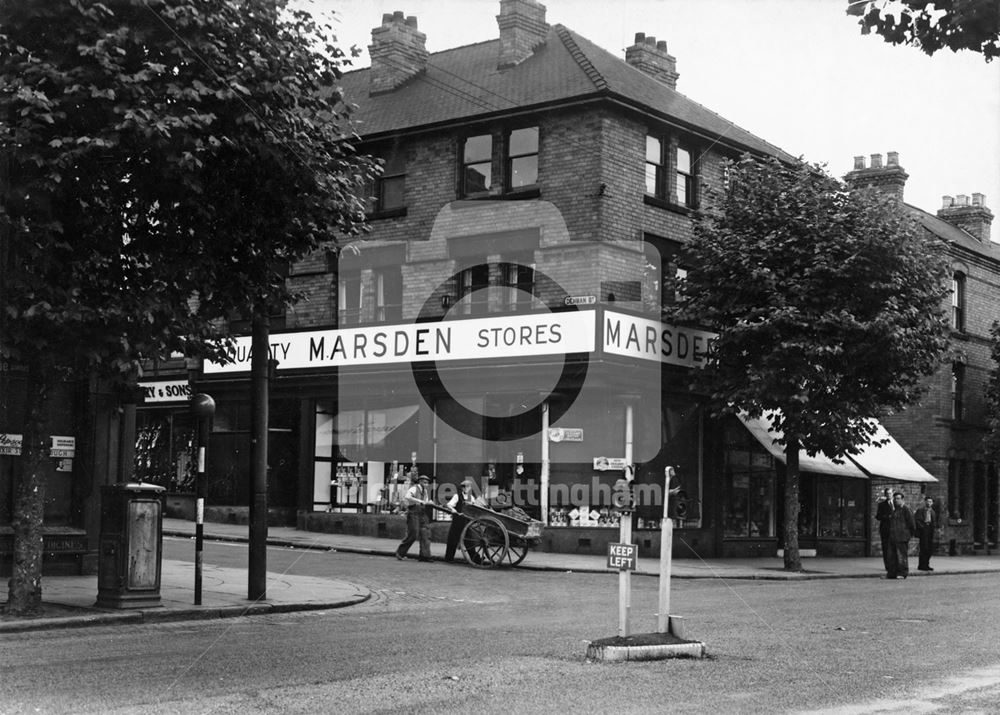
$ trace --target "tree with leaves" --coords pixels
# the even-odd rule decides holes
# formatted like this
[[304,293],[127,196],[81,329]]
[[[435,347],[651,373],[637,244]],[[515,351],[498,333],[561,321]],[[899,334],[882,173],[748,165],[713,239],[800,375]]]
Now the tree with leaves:
[[952,0],[933,2],[922,0],[848,0],[847,14],[860,17],[859,23],[863,34],[874,32],[893,45],[905,44],[916,47],[930,55],[944,48],[954,51],[967,50],[981,53],[987,62],[1000,55],[1000,4],[995,0]]
[[289,262],[363,230],[364,212],[358,190],[373,174],[371,161],[354,153],[348,108],[337,87],[345,57],[335,44],[332,28],[281,0],[0,0],[0,150],[8,171],[0,208],[0,358],[25,367],[29,412],[23,427],[22,469],[14,504],[14,556],[6,609],[17,616],[37,613],[41,603],[42,508],[47,441],[45,416],[53,386],[72,375],[93,375],[112,382],[124,380],[146,362],[178,353],[224,361],[229,317],[271,310],[296,300],[286,287],[283,269]]
[[801,163],[793,166],[746,157],[731,166],[727,191],[695,221],[695,237],[685,248],[686,277],[677,284],[681,297],[672,320],[699,324],[717,332],[712,362],[694,376],[694,388],[709,395],[715,414],[745,413],[754,418],[767,414],[786,455],[784,527],[784,563],[787,570],[801,570],[798,544],[799,452],[841,458],[872,442],[876,427],[870,419],[888,411],[903,409],[923,391],[924,379],[938,368],[948,332],[942,305],[948,290],[941,246],[919,228],[896,200],[870,191],[850,192],[820,167]]
[[995,463],[1000,463],[1000,322],[994,321],[990,329],[991,346],[991,355],[994,365],[988,379],[985,394],[987,433],[984,438],[984,445],[989,459]]

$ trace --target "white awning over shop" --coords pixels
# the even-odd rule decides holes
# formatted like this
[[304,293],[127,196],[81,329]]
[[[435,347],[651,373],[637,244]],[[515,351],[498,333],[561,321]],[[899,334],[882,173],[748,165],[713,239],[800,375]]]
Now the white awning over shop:
[[[799,456],[800,470],[817,473],[843,477],[860,478],[864,479],[868,476],[849,460],[845,459],[838,464],[824,454],[819,454],[811,456],[801,449]],[[751,418],[742,413],[738,416],[754,437],[777,459],[784,463],[786,459],[784,446],[775,444],[773,440],[782,438],[782,433],[777,430],[771,430],[771,420],[767,414],[759,418]]]
[[888,440],[886,444],[865,446],[860,454],[851,456],[852,460],[871,476],[897,481],[916,482],[934,482],[938,481],[908,454],[899,443],[895,441],[885,428],[876,421],[877,432],[874,436],[875,441]]
[[[824,454],[811,456],[800,450],[800,470],[836,476],[859,478],[878,477],[896,481],[919,482],[937,482],[935,478],[910,456],[877,420],[873,420],[876,426],[875,441],[888,440],[884,445],[866,445],[858,455],[851,455],[838,464]],[[770,413],[755,419],[742,413],[738,416],[754,437],[776,458],[784,463],[786,459],[783,446],[774,444],[774,440],[782,436],[781,431],[771,430]]]

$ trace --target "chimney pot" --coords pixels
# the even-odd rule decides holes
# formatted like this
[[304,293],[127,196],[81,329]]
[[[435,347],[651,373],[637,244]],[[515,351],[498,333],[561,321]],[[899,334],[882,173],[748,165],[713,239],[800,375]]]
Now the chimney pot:
[[671,88],[676,90],[676,83],[679,75],[676,70],[676,59],[669,54],[666,40],[657,41],[656,37],[642,32],[636,32],[635,37],[635,44],[627,48],[625,56],[626,63]]
[[870,155],[870,166],[866,168],[866,157],[862,155],[854,156],[854,168],[844,178],[850,190],[872,188],[883,194],[899,201],[903,200],[905,185],[908,175],[898,162],[898,152],[887,152],[888,164],[883,166],[883,155],[876,153]]
[[372,43],[369,47],[371,66],[369,73],[369,93],[374,94],[392,91],[426,69],[428,54],[425,44],[426,36],[417,29],[417,20],[415,16],[405,17],[403,11],[396,11],[391,14],[382,14],[382,26],[372,29]]
[[500,50],[498,60],[498,68],[512,67],[529,58],[540,45],[544,44],[549,31],[549,26],[545,19],[546,7],[536,0],[500,0],[500,14],[496,16],[499,29]]
[[969,195],[957,194],[953,201],[951,196],[943,196],[943,206],[937,213],[938,217],[963,230],[977,240],[984,243],[990,243],[990,229],[994,214],[985,205],[985,196],[978,192],[972,194],[972,201],[970,206]]

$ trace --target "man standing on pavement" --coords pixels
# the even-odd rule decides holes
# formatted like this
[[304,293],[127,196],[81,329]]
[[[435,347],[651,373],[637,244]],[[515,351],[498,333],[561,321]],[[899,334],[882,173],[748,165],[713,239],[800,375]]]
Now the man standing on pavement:
[[884,566],[888,578],[895,578],[895,554],[890,536],[891,528],[891,518],[893,511],[892,494],[890,488],[884,488],[882,497],[878,500],[875,517],[878,522]]
[[935,531],[938,525],[938,517],[933,507],[933,498],[927,495],[924,500],[924,505],[917,509],[914,515],[916,530],[919,541],[919,555],[918,570],[927,571],[934,571],[929,565],[929,560],[932,554]]
[[448,533],[444,561],[453,562],[459,544],[459,540],[462,532],[470,519],[461,515],[466,502],[472,500],[471,489],[474,484],[473,480],[467,477],[461,482],[459,491],[450,499],[447,505],[453,511],[451,525]]
[[890,535],[892,542],[892,548],[895,553],[895,573],[889,574],[886,578],[895,578],[900,575],[905,580],[908,575],[908,543],[915,531],[915,524],[912,512],[904,503],[904,498],[901,492],[896,491],[893,495],[893,510],[890,520]]
[[398,547],[395,553],[397,559],[403,560],[410,547],[414,542],[419,540],[419,561],[431,561],[430,546],[430,527],[428,510],[431,503],[428,492],[429,477],[425,475],[419,475],[417,482],[408,489],[403,498],[403,504],[407,512],[407,534]]

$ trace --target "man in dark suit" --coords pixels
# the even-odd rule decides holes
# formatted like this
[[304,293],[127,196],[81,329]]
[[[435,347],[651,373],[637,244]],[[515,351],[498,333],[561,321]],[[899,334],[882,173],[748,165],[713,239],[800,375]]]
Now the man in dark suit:
[[892,494],[890,488],[885,488],[877,503],[877,507],[875,517],[878,522],[884,566],[887,578],[894,578],[896,574],[894,552],[890,536],[890,522],[893,509]]
[[905,504],[903,494],[897,491],[893,495],[893,510],[890,519],[890,537],[892,541],[892,548],[895,553],[895,573],[888,576],[888,578],[894,578],[900,576],[905,580],[908,575],[908,544],[915,531],[915,524],[912,512]]
[[927,571],[934,571],[929,565],[929,560],[932,554],[935,530],[938,526],[938,516],[933,507],[933,498],[927,495],[924,500],[924,505],[917,509],[914,515],[916,530],[919,541],[919,556],[918,570]]

